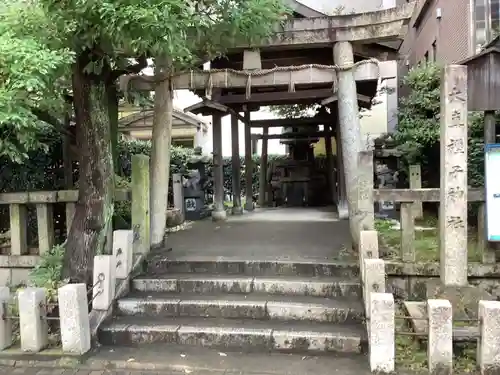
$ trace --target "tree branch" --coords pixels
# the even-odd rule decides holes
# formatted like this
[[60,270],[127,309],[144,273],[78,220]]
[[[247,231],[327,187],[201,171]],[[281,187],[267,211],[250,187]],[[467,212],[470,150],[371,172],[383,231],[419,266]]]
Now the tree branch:
[[41,121],[42,121],[51,125],[63,134],[70,136],[72,136],[71,131],[67,130],[65,124],[58,119],[47,112],[44,111],[36,108],[31,108],[31,112]]
[[112,70],[110,78],[113,83],[116,79],[118,79],[121,75],[130,74],[137,74],[141,71],[147,67],[147,59],[146,55],[141,55],[138,59],[138,63],[131,65],[128,66],[123,69]]

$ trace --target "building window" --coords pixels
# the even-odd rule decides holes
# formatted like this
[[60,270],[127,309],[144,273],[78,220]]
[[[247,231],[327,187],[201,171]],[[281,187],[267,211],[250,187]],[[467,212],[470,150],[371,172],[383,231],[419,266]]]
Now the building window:
[[476,52],[480,50],[487,43],[500,34],[500,0],[474,0],[474,41]]
[[432,44],[432,61],[435,62],[437,61],[437,42],[435,39],[434,42]]

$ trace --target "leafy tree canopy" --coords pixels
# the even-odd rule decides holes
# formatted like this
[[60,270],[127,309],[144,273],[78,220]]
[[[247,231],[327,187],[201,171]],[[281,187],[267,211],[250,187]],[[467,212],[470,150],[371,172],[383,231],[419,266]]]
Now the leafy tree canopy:
[[40,136],[48,126],[48,122],[54,122],[54,116],[60,115],[63,109],[62,102],[63,89],[65,81],[61,79],[64,75],[72,58],[72,54],[69,49],[49,45],[46,38],[53,32],[42,11],[35,4],[24,1],[12,1],[0,5],[0,156],[6,156],[15,161],[20,162],[27,157],[27,153],[31,150],[44,146],[43,140]]

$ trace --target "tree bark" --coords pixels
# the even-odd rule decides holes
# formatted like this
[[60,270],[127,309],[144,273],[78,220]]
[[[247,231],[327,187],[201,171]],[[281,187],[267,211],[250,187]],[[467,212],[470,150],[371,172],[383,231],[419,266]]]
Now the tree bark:
[[166,228],[170,165],[170,153],[172,126],[173,100],[173,94],[170,80],[167,78],[169,73],[169,67],[168,62],[159,58],[156,61],[156,78],[162,81],[156,85],[155,90],[154,117],[153,121],[150,175],[151,183],[151,243],[152,247],[162,247]]
[[118,129],[119,123],[119,110],[118,93],[115,80],[109,80],[106,84],[106,89],[108,101],[108,109],[110,125],[111,139],[112,155],[114,166],[114,170],[117,175],[118,171],[118,145],[119,133]]
[[79,153],[79,196],[76,205],[75,215],[69,232],[64,259],[63,278],[69,278],[72,283],[90,283],[92,279],[93,257],[97,254],[103,253],[109,228],[112,224],[114,189],[114,173],[111,140],[111,134],[106,87],[106,65],[99,75],[84,73],[84,69],[90,59],[88,54],[81,54],[73,67],[73,88],[76,124],[76,136]]

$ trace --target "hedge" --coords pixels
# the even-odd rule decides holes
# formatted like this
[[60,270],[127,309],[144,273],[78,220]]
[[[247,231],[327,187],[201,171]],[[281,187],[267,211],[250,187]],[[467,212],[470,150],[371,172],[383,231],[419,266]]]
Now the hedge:
[[[0,192],[13,192],[51,190],[60,190],[65,188],[64,179],[62,153],[62,141],[59,133],[55,132],[46,135],[47,149],[29,153],[28,161],[22,164],[16,164],[5,158],[0,158]],[[140,154],[150,155],[151,147],[151,141],[121,140],[118,145],[118,151],[117,184],[123,188],[129,185],[131,170],[131,155]],[[177,173],[184,167],[193,154],[193,149],[171,146],[171,173]],[[114,222],[119,228],[128,225],[130,213],[129,203],[116,204],[115,210],[119,220]],[[226,193],[230,194],[232,187],[232,171],[231,158],[227,156],[224,160],[224,185]],[[62,236],[65,231],[64,224],[64,206],[55,205],[54,212],[56,216],[56,231]],[[31,244],[35,240],[36,232],[36,223],[34,207],[29,208],[29,236]],[[254,155],[253,186],[254,194],[258,193],[258,186],[260,162],[260,156]],[[9,229],[8,207],[0,207],[0,230],[4,231]],[[241,163],[240,179],[243,193],[245,192],[246,186],[244,174],[245,170],[245,162],[242,156]],[[212,166],[210,162],[207,166],[207,175],[212,176]],[[284,157],[269,155],[269,162]],[[77,169],[75,164],[74,174],[76,181]],[[207,189],[212,190],[212,186],[210,182]]]

